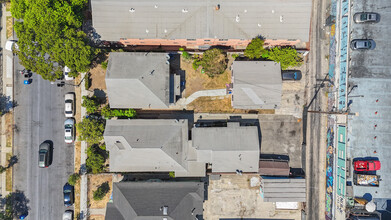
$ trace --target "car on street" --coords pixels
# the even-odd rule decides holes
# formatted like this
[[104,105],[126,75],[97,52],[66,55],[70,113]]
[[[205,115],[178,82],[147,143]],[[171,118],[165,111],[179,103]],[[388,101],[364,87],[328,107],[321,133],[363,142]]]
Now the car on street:
[[32,83],[32,79],[30,78],[26,79],[25,79],[23,83],[26,85],[28,85]]
[[69,76],[70,71],[71,73],[71,69],[69,67],[65,66],[63,70],[64,70],[64,74],[65,80],[73,80],[74,78],[75,77]]
[[19,48],[16,40],[8,40],[6,43],[4,48],[9,51],[18,50],[19,50]]
[[72,220],[73,218],[73,211],[71,210],[66,210],[63,214],[62,220]]
[[287,71],[282,71],[282,80],[300,80],[302,77],[301,71],[297,70],[285,70]]
[[355,39],[351,41],[351,48],[354,50],[371,50],[375,49],[376,45],[375,41],[371,39]]
[[380,161],[374,160],[358,160],[354,162],[354,167],[355,171],[373,171],[380,170],[381,166],[381,165]]
[[65,112],[65,117],[73,117],[74,115],[74,103],[75,97],[74,93],[68,93],[66,94],[65,95],[65,109],[64,114]]
[[74,190],[73,186],[72,186],[68,183],[66,183],[63,188],[64,200],[64,206],[69,207],[73,205],[74,201]]
[[64,137],[65,143],[70,144],[74,142],[75,136],[75,131],[74,124],[75,126],[74,120],[73,118],[69,118],[65,120],[64,125],[65,134]]
[[356,23],[376,23],[380,21],[380,15],[378,13],[370,12],[361,12],[354,14],[353,19],[355,22]]
[[50,164],[49,165],[50,160],[51,148],[50,144],[48,142],[44,142],[40,144],[39,149],[39,167],[41,168],[45,168],[49,166]]

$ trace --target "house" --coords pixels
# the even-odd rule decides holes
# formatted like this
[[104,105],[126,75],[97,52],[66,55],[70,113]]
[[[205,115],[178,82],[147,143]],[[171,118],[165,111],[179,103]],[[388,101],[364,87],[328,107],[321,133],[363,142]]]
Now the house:
[[166,119],[155,119],[151,120],[145,119],[135,119],[131,120],[107,120],[104,134],[104,138],[110,157],[110,172],[175,172],[175,176],[205,176],[205,164],[197,162],[196,153],[189,148],[188,128],[188,124],[187,120]]
[[201,217],[203,213],[204,189],[204,184],[200,182],[122,182],[118,183],[113,183],[113,201],[108,203],[105,216],[105,220],[135,220],[139,219],[182,220],[190,220],[203,219]]
[[129,0],[125,1],[119,0],[92,0],[91,5],[93,26],[102,41],[119,42],[127,46],[134,45],[178,46],[197,49],[205,49],[217,45],[226,46],[238,49],[245,48],[252,38],[260,36],[266,39],[265,46],[278,45],[294,45],[299,48],[306,48],[305,42],[309,42],[309,33],[312,4],[312,0],[244,0],[240,1],[234,0],[219,1],[215,0],[188,0],[182,1],[164,0]]
[[212,165],[212,173],[233,173],[237,171],[248,173],[257,173],[259,168],[260,150],[260,144],[258,130],[258,126],[240,126],[240,122],[228,122],[226,127],[196,127],[192,128],[193,142],[193,146],[197,151],[197,155],[198,161],[210,164]]
[[282,91],[282,81],[280,64],[272,61],[234,61],[232,67],[232,107],[238,109],[275,109],[280,107]]
[[192,140],[190,140],[187,120],[182,119],[178,120],[174,119],[135,119],[131,120],[107,120],[104,135],[106,146],[109,152],[110,160],[110,172],[175,172],[175,177],[201,177],[206,175],[207,164],[213,173],[234,173],[238,171],[253,173],[258,173],[260,145],[259,135],[257,126],[240,126],[240,124],[235,122],[228,122],[226,127],[194,127],[192,130]]
[[131,108],[154,109],[167,109],[169,105],[175,103],[176,95],[180,95],[177,89],[180,85],[180,79],[179,75],[170,74],[169,55],[166,53],[150,53],[114,52],[109,55],[108,65],[105,78],[109,103],[111,108]]

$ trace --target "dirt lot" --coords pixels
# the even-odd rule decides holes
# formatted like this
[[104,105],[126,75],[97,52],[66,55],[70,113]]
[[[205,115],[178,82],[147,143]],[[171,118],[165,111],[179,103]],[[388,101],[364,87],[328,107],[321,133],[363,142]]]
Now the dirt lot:
[[[107,203],[109,200],[111,195],[112,189],[112,175],[110,174],[99,174],[95,175],[89,174],[88,177],[88,201],[89,207],[90,209],[94,209],[105,208]],[[110,191],[106,194],[105,198],[99,201],[95,201],[93,198],[93,193],[101,184],[107,182],[109,182],[108,183],[110,187]]]
[[[6,191],[12,192],[12,168],[8,168],[6,171]],[[6,156],[6,160],[8,161],[12,156],[12,154],[11,153],[7,153]]]
[[270,219],[274,218],[281,219],[293,219],[297,220],[301,219],[301,210],[276,210],[274,203],[269,202],[264,203],[259,193],[259,187],[250,187],[250,181],[251,177],[259,177],[259,175],[244,175],[241,176],[237,175],[223,175],[220,180],[210,180],[208,191],[208,199],[204,203],[204,220],[218,220],[221,218],[255,218]]
[[215,89],[219,89],[226,88],[226,84],[231,83],[231,74],[230,67],[234,59],[230,56],[228,56],[229,61],[227,66],[229,66],[224,73],[213,78],[211,78],[205,74],[201,73],[201,68],[194,70],[192,66],[192,62],[186,61],[181,57],[181,62],[180,68],[185,71],[186,79],[186,87],[183,94],[184,97],[188,97],[195,92],[201,90]]
[[11,111],[4,116],[5,117],[6,131],[6,147],[12,147],[12,136],[14,127],[13,120],[13,114]]
[[11,7],[11,3],[10,2],[6,2],[6,11],[10,11]]
[[6,34],[7,38],[11,37],[13,32],[13,20],[12,16],[7,16],[6,19]]
[[236,109],[232,108],[231,103],[231,97],[228,95],[224,97],[201,97],[197,99],[188,105],[187,108],[189,110],[194,110],[195,113],[232,113],[243,114],[248,113],[251,111],[253,113],[255,112],[259,114],[274,114],[274,109],[269,109],[271,110],[266,109],[252,110],[246,110]]
[[89,90],[92,91],[95,89],[106,90],[106,86],[105,81],[106,70],[104,69],[103,69],[101,64],[98,64],[96,67],[90,70],[91,76],[90,75],[91,81],[91,86]]
[[105,216],[97,215],[90,215],[88,218],[88,220],[105,220]]

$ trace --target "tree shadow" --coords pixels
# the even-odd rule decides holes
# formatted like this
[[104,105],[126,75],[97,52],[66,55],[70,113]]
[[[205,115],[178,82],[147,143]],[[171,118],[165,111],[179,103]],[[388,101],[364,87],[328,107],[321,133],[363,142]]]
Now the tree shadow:
[[1,115],[2,115],[9,112],[12,109],[18,106],[18,104],[15,100],[11,100],[11,97],[9,96],[3,95],[5,94],[0,94],[0,109]]
[[8,161],[8,164],[7,168],[9,168],[13,166],[17,163],[18,163],[18,157],[16,155],[14,155],[12,156],[11,157]]
[[108,181],[107,181],[103,183],[97,188],[100,188],[104,194],[108,193],[110,189],[110,187]]
[[23,215],[27,216],[29,208],[28,205],[29,201],[26,197],[24,193],[24,192],[18,190],[14,192],[12,192],[5,197],[1,202],[3,207],[5,204],[5,211],[6,215],[14,217],[19,219],[19,217]]

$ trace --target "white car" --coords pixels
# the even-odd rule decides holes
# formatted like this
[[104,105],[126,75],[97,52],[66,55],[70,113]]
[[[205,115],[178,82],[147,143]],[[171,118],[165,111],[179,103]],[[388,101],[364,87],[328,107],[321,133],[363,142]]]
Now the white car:
[[8,40],[5,45],[5,49],[11,51],[15,50],[19,50],[19,48],[17,44],[17,41],[15,40]]
[[74,128],[75,122],[73,118],[69,118],[65,120],[64,125],[65,134],[64,137],[65,143],[70,144],[74,142],[75,136],[75,126]]
[[70,71],[71,73],[71,69],[69,67],[65,66],[63,70],[64,70],[64,74],[65,80],[74,80],[74,77],[70,76],[69,75]]
[[66,94],[65,95],[65,109],[64,114],[65,112],[65,117],[73,117],[74,115],[74,103],[75,97],[73,93],[68,93]]
[[69,210],[66,210],[63,214],[63,218],[61,219],[66,220],[72,220],[73,218],[73,211]]

